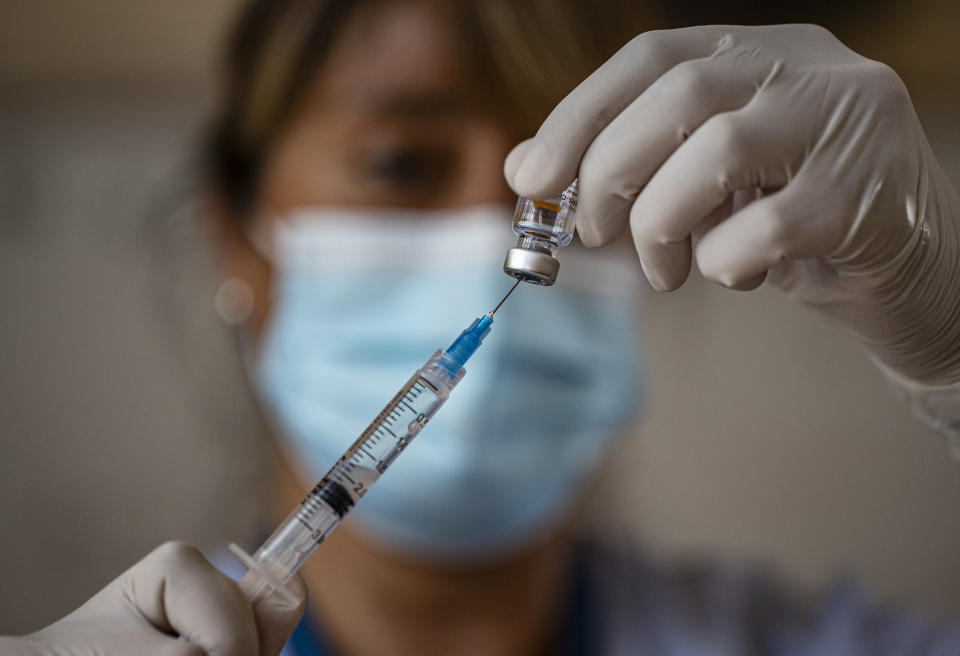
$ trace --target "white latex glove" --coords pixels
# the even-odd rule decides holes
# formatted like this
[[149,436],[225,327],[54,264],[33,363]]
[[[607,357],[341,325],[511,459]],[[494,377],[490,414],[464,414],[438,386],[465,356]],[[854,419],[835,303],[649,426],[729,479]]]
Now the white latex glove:
[[0,638],[0,653],[12,656],[127,656],[134,654],[141,656],[271,656],[277,655],[304,613],[306,590],[301,578],[296,575],[287,588],[301,602],[295,606],[288,605],[277,595],[271,596],[255,608],[251,607],[235,583],[217,570],[193,546],[172,542],[159,547],[120,576],[70,615],[36,633],[19,638]]
[[707,26],[645,33],[634,39],[568,95],[545,120],[535,137],[515,147],[504,166],[507,179],[518,194],[535,199],[553,196],[579,176],[578,232],[586,246],[599,246],[617,237],[629,223],[644,270],[654,289],[671,291],[685,282],[694,252],[702,274],[731,288],[755,288],[765,277],[795,297],[830,314],[851,330],[898,380],[954,394],[960,377],[960,203],[932,154],[903,83],[889,67],[854,53],[823,28],[806,24],[757,27]]

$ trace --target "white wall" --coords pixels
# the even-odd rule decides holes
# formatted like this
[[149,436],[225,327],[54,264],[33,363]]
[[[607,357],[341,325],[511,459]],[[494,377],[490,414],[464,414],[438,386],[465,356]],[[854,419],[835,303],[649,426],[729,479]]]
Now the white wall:
[[102,80],[137,82],[163,80],[207,82],[214,59],[212,55],[229,17],[240,4],[239,0],[173,0],[162,2],[146,0],[95,0],[80,2],[69,0],[5,0],[0,6],[0,83],[57,83]]

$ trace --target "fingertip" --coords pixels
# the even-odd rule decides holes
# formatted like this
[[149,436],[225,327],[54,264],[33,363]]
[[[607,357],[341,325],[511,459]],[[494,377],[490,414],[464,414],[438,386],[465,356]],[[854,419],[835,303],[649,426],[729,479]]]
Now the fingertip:
[[299,574],[295,574],[283,588],[290,595],[271,594],[259,603],[255,608],[255,613],[259,621],[267,620],[271,625],[285,626],[294,627],[299,621],[306,607],[307,601],[307,590],[305,582]]
[[503,170],[505,179],[513,191],[519,194],[515,186],[514,181],[517,171],[531,146],[534,140],[532,137],[521,142],[514,147],[507,156],[504,162]]
[[260,638],[260,656],[273,656],[280,651],[303,617],[307,603],[307,587],[301,576],[296,573],[283,588],[295,599],[292,603],[285,595],[273,594],[267,597],[253,608]]
[[505,164],[505,171],[508,175],[508,183],[519,196],[536,200],[547,199],[557,196],[572,183],[576,176],[579,160],[573,162],[565,161],[565,153],[557,152],[541,139],[535,137],[517,145],[520,152],[516,155],[512,152],[507,158],[512,175],[508,171],[507,161]]
[[528,146],[513,177],[515,191],[521,196],[535,198],[543,196],[541,191],[542,181],[546,174],[546,170],[550,165],[551,159],[548,146],[540,142],[533,141]]
[[299,602],[293,608],[302,610],[306,605],[308,597],[308,590],[305,581],[299,573],[296,573],[288,582],[285,587],[289,593],[295,597]]
[[588,197],[586,204],[581,204],[576,216],[576,229],[584,246],[591,248],[603,246],[615,240],[626,230],[629,222],[629,215],[625,210],[611,214],[602,219],[596,219],[596,214],[590,210],[591,204]]
[[199,550],[194,546],[184,541],[176,540],[171,540],[161,544],[152,551],[142,560],[157,560],[163,563],[174,563],[178,564],[189,563],[208,562]]
[[710,248],[703,248],[703,244],[710,244],[710,240],[705,240],[697,250],[697,261],[701,274],[707,279],[729,289],[739,291],[750,291],[756,289],[765,281],[767,274],[766,270],[752,271],[743,268],[744,262],[738,263],[742,270],[738,272],[729,259]]
[[672,292],[679,288],[685,283],[689,273],[689,265],[683,267],[682,265],[678,266],[667,267],[649,262],[645,262],[641,258],[641,264],[644,274],[654,290],[660,292]]
[[298,620],[307,604],[307,590],[305,582],[299,574],[295,574],[283,587],[283,591],[290,594],[272,594],[267,597],[255,608],[258,615],[267,614],[273,617],[291,617],[296,616]]
[[652,288],[658,292],[671,292],[681,287],[686,280],[687,276],[686,274],[679,277],[668,277],[663,275],[661,271],[651,268],[649,269],[640,262],[645,275]]
[[751,291],[763,284],[767,275],[766,260],[760,248],[747,246],[752,242],[740,231],[732,231],[736,226],[730,222],[720,225],[703,236],[697,245],[696,252],[697,265],[703,277],[728,289],[739,291]]
[[578,216],[576,224],[576,230],[582,244],[588,248],[596,248],[604,245],[605,241],[601,232],[597,230],[594,224],[587,221],[582,221]]
[[662,292],[669,292],[680,288],[688,278],[692,259],[690,241],[689,237],[681,242],[651,245],[636,239],[635,243],[644,274],[655,291]]
[[757,275],[742,281],[734,281],[726,286],[730,289],[738,291],[751,291],[756,289],[762,285],[768,275],[765,271]]

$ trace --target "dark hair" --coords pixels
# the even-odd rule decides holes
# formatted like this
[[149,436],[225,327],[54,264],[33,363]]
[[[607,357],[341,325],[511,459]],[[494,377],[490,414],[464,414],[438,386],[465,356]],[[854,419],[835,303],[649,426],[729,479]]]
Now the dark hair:
[[[223,82],[218,112],[211,126],[205,148],[207,172],[211,186],[233,211],[244,212],[252,204],[265,151],[306,88],[311,74],[351,10],[360,4],[359,0],[330,0],[323,2],[308,0],[257,0],[248,4],[237,20],[228,43],[222,72]],[[282,50],[287,57],[269,57],[273,48]],[[270,84],[277,86],[274,93],[267,92],[263,87]],[[294,24],[298,19],[306,19],[304,23]],[[274,107],[263,107],[270,102]]]
[[757,25],[784,23],[816,23],[835,30],[850,20],[867,18],[881,9],[890,8],[891,0],[847,0],[840,2],[833,0],[780,0],[774,3],[767,0],[725,0],[721,2],[714,0],[661,0],[667,28],[703,24],[734,24]]
[[[208,185],[237,216],[246,215],[256,198],[263,161],[277,134],[300,102],[326,52],[355,9],[378,0],[253,0],[244,8],[231,32],[222,69],[223,89],[205,144],[205,167]],[[640,29],[642,16],[635,2],[590,2],[586,0],[451,0],[458,16],[465,49],[490,92],[503,95],[502,103],[533,131],[557,101]]]

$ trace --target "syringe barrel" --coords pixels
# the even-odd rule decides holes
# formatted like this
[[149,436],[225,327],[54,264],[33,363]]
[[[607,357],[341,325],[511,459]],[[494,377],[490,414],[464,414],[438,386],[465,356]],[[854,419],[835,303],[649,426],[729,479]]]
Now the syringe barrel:
[[340,515],[322,507],[325,502],[318,491],[319,484],[303,500],[299,506],[288,515],[280,525],[254,554],[254,559],[270,570],[276,578],[281,579],[285,583],[301,566],[333,528],[340,522]]
[[283,593],[283,587],[308,558],[437,412],[466,372],[463,365],[479,346],[490,330],[492,317],[485,315],[475,320],[446,350],[437,350],[408,381],[311,491],[251,557],[233,544],[231,550],[249,570],[239,585],[252,603],[257,603],[273,592]]

